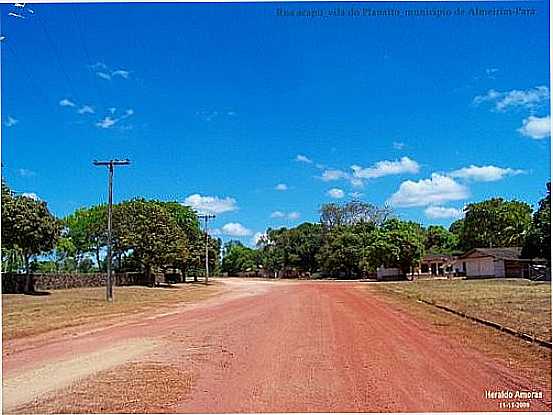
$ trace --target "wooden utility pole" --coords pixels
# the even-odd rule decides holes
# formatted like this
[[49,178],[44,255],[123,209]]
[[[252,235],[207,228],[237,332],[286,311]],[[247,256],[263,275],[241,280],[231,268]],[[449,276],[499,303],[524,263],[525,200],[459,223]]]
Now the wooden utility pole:
[[108,161],[100,161],[94,160],[93,163],[96,166],[108,166],[108,207],[107,252],[107,261],[106,300],[109,302],[113,302],[113,289],[112,266],[112,216],[113,194],[113,180],[114,166],[119,165],[129,165],[130,161],[128,159],[120,160],[113,159]]
[[207,285],[209,281],[209,241],[208,224],[208,220],[210,219],[214,219],[216,216],[212,214],[199,214],[197,218],[205,220],[204,221],[204,229],[206,238],[205,243],[205,284]]

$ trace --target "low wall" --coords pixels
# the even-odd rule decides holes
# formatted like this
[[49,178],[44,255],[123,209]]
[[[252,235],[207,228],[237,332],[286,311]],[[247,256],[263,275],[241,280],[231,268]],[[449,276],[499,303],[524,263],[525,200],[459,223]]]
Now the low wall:
[[[47,273],[43,274],[31,274],[32,280],[32,286],[35,291],[84,287],[96,287],[105,286],[107,274],[103,273]],[[21,293],[25,291],[26,275],[13,273],[2,273],[2,293]],[[114,273],[115,286],[142,285],[149,285],[142,273]]]
[[405,276],[400,272],[402,271],[398,268],[387,268],[381,267],[377,269],[377,280],[382,281],[400,280],[405,279]]

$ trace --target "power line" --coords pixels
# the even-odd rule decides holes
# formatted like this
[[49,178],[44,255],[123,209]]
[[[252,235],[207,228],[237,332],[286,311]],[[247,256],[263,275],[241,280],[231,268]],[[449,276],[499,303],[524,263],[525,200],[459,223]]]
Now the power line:
[[[79,36],[80,42],[86,57],[87,65],[90,68],[92,68],[94,62],[92,61],[91,56],[88,49],[84,35],[84,32],[82,28],[84,25],[84,20],[77,17],[76,9],[77,5],[76,4],[72,11]],[[106,102],[105,97],[101,88],[97,87],[96,83],[91,82],[100,102],[102,107],[104,111],[106,107]]]
[[50,44],[51,49],[53,50],[55,59],[58,65],[60,70],[64,77],[67,83],[71,93],[74,99],[78,98],[77,97],[76,90],[73,86],[73,84],[68,74],[62,64],[58,50],[55,44],[53,39],[50,35],[41,17],[39,12],[36,15],[39,22],[42,28],[44,33],[47,40]]

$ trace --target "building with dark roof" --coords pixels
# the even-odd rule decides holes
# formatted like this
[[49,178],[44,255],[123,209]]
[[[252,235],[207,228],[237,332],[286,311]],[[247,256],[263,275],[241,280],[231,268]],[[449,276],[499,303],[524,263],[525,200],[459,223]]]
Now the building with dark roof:
[[522,247],[502,247],[500,248],[476,248],[468,251],[457,258],[457,262],[460,267],[467,277],[485,277],[508,278],[528,278],[529,274],[529,267],[533,260],[521,258]]

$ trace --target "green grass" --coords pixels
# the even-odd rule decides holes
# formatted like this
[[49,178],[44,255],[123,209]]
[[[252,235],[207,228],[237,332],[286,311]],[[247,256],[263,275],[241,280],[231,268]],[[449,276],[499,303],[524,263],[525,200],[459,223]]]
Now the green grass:
[[415,300],[422,299],[434,302],[466,313],[472,316],[493,321],[517,330],[551,342],[551,284],[543,282],[533,282],[521,279],[449,280],[422,280],[410,282],[380,283],[374,285],[378,290],[382,290]]

